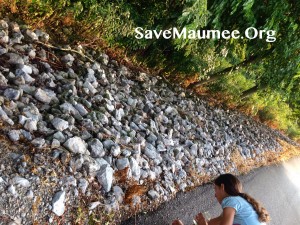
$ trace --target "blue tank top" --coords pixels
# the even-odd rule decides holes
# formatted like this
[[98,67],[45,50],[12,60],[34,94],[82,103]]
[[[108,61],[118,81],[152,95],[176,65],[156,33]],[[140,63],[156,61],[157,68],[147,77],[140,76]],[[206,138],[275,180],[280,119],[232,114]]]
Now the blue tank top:
[[236,212],[235,213],[233,225],[258,225],[265,224],[260,222],[259,222],[257,213],[256,212],[248,201],[243,198],[239,196],[230,196],[223,199],[221,205],[223,209],[227,207],[234,208]]

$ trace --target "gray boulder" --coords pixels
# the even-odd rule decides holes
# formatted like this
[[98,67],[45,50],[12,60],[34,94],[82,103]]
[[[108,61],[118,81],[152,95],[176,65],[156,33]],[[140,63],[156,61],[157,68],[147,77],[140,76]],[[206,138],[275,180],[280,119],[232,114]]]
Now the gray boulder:
[[117,159],[116,164],[117,168],[119,169],[117,170],[122,170],[126,168],[127,167],[129,167],[129,162],[128,158],[119,158],[121,159]]
[[54,195],[54,196],[52,200],[52,211],[58,216],[62,216],[65,210],[65,191],[60,191],[58,192]]
[[114,170],[108,165],[104,165],[99,169],[101,170],[97,173],[97,177],[98,181],[102,186],[104,188],[105,192],[109,192],[111,189],[113,180],[113,176]]
[[89,144],[91,156],[94,158],[100,158],[104,156],[105,154],[105,150],[103,148],[103,144],[97,139],[93,139],[87,144]]
[[86,142],[79,137],[71,137],[73,138],[69,138],[64,144],[64,146],[72,152],[76,154],[77,153],[84,154],[88,154],[89,156],[89,152],[87,150],[87,146]]
[[55,128],[56,129],[59,131],[62,131],[68,128],[69,126],[68,121],[66,121],[62,119],[58,118],[54,118],[51,122],[52,124]]
[[22,91],[18,90],[11,88],[7,88],[4,92],[4,96],[11,100],[17,100],[19,99],[21,95],[21,92]]
[[51,102],[52,98],[47,92],[39,88],[38,88],[35,93],[34,96],[36,99],[44,103],[49,104]]

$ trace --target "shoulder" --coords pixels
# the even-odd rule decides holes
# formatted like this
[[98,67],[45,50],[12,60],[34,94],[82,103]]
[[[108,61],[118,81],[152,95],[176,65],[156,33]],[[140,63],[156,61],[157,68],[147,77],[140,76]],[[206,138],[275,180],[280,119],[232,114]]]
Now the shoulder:
[[223,209],[228,207],[233,208],[237,211],[240,209],[241,205],[241,200],[240,198],[242,197],[236,196],[231,196],[224,198],[222,201],[221,205]]

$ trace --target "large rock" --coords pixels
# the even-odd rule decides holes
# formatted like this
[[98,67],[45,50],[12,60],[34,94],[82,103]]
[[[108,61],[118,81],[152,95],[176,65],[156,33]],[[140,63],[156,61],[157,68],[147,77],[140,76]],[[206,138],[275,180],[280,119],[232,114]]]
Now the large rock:
[[4,55],[10,59],[7,62],[12,65],[24,65],[24,61],[22,57],[19,55],[15,53],[8,53],[4,54]]
[[[8,81],[4,75],[0,72],[0,85],[3,86],[7,86],[7,83]],[[1,52],[1,47],[0,46],[0,50]],[[1,56],[1,53],[0,54]]]
[[99,182],[102,186],[104,188],[105,192],[109,192],[111,189],[113,180],[113,176],[114,170],[108,165],[103,165],[100,169],[100,170],[97,174],[97,178]]
[[18,141],[20,138],[20,130],[12,130],[10,131],[9,131],[8,135],[11,141]]
[[72,152],[76,154],[76,153],[85,154],[89,155],[89,152],[87,150],[87,146],[86,142],[79,137],[71,137],[73,138],[69,138],[64,144],[64,146]]
[[119,169],[117,170],[122,170],[126,168],[127,167],[129,167],[129,162],[128,158],[119,158],[121,159],[117,159],[116,164],[117,168]]
[[37,129],[37,121],[33,119],[27,119],[24,125],[24,128],[30,132],[36,131]]
[[157,157],[158,153],[156,151],[154,146],[148,143],[147,144],[145,148],[144,153],[144,154],[151,159],[155,159]]
[[103,147],[108,150],[111,150],[112,147],[116,145],[115,142],[111,141],[113,140],[108,139],[103,142]]
[[60,191],[58,192],[54,195],[54,196],[52,200],[52,211],[58,216],[62,216],[65,210],[65,191]]
[[105,152],[103,148],[103,144],[97,139],[92,139],[89,143],[90,148],[91,156],[95,158],[100,158],[104,156],[105,154]]
[[60,59],[64,62],[67,63],[71,63],[72,64],[74,60],[74,58],[71,54],[67,54],[65,55]]
[[68,114],[69,114],[73,115],[76,119],[80,119],[81,121],[82,117],[78,111],[78,110],[74,108],[74,107],[71,103],[67,102],[65,104],[64,102],[61,106],[60,104],[60,109],[61,109],[63,113]]
[[39,88],[38,88],[35,93],[34,96],[36,99],[44,103],[49,104],[51,102],[52,98],[47,92]]
[[135,158],[131,157],[129,159],[130,167],[132,172],[132,176],[133,176],[135,180],[139,180],[141,174],[140,173],[140,166],[138,164],[137,160]]
[[56,129],[60,131],[62,131],[68,128],[69,126],[68,121],[66,121],[62,119],[58,118],[54,118],[51,122],[52,124],[55,128]]
[[30,183],[27,179],[17,176],[12,179],[13,184],[15,184],[19,185],[23,187],[30,187],[31,184]]
[[7,30],[9,26],[7,22],[4,20],[0,20],[0,30]]
[[18,90],[11,88],[9,88],[4,91],[4,96],[11,100],[18,100],[20,98],[21,94],[20,90]]
[[80,114],[81,116],[85,116],[89,113],[88,112],[82,104],[77,104],[74,106]]
[[117,201],[120,203],[124,202],[123,201],[124,195],[124,193],[121,187],[117,186],[114,186],[113,188],[113,192],[115,196]]
[[14,126],[14,122],[10,119],[6,113],[2,108],[0,105],[0,119],[1,119],[7,123],[12,126],[13,124]]
[[154,200],[160,197],[159,193],[156,191],[152,189],[153,190],[148,191],[148,196],[153,200]]
[[36,35],[37,34],[32,31],[28,29],[25,31],[26,36],[32,40],[33,41],[37,41],[38,40],[38,36]]
[[89,184],[87,180],[83,178],[79,179],[78,187],[81,191],[84,195]]

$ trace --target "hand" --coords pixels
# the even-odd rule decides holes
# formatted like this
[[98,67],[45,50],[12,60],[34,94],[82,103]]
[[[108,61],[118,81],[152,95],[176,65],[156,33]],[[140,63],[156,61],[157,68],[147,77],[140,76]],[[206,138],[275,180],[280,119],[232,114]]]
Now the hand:
[[208,225],[208,224],[204,217],[202,213],[199,213],[199,215],[198,213],[194,219],[196,221],[197,225]]
[[174,220],[172,223],[172,225],[183,225],[183,223],[179,220]]

